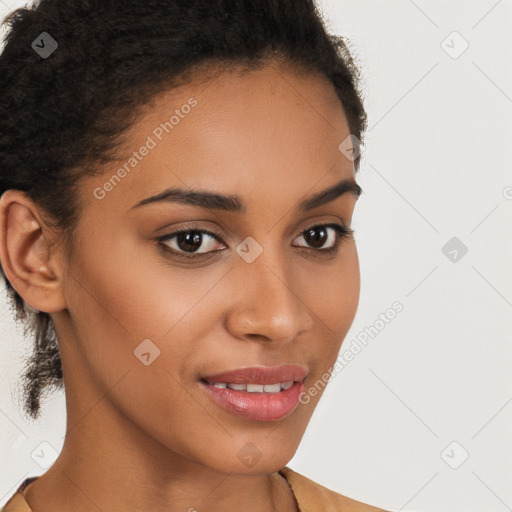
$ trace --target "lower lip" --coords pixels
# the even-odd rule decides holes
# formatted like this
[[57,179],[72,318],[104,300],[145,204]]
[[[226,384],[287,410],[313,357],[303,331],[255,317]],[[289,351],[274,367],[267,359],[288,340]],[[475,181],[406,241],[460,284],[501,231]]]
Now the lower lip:
[[296,408],[299,402],[300,393],[304,390],[304,382],[295,382],[289,389],[276,393],[271,393],[239,391],[228,388],[219,388],[200,380],[202,386],[216,403],[227,411],[244,418],[259,421],[270,421],[282,419],[293,412]]

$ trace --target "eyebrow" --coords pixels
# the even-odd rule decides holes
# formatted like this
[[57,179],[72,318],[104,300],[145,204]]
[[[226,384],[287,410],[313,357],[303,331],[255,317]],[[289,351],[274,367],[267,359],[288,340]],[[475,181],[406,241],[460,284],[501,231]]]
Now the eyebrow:
[[[207,209],[239,213],[244,213],[246,208],[244,203],[240,196],[234,195],[224,195],[217,193],[201,190],[194,190],[178,188],[169,188],[158,194],[142,200],[135,204],[132,209],[145,205],[160,202],[175,202],[199,207]],[[362,191],[361,187],[352,179],[344,179],[330,187],[303,200],[298,204],[297,209],[304,212],[307,212],[330,202],[347,193],[354,195],[357,198],[361,195]]]

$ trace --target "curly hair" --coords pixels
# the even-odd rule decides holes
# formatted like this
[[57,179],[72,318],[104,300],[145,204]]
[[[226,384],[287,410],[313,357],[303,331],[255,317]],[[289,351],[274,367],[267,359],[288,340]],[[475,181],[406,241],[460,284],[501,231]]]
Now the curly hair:
[[[41,0],[37,3],[13,11],[2,21],[7,27],[0,63],[0,194],[8,189],[21,190],[43,210],[45,221],[70,243],[80,215],[78,192],[81,178],[101,174],[104,165],[115,160],[123,135],[138,118],[143,108],[157,94],[197,78],[196,71],[237,69],[251,70],[270,62],[291,65],[291,69],[321,74],[328,78],[343,106],[351,134],[362,142],[367,120],[360,89],[360,73],[344,38],[327,33],[322,14],[313,0]],[[24,323],[24,335],[32,334],[34,349],[26,361],[22,379],[24,412],[34,419],[39,417],[42,398],[47,391],[63,387],[63,372],[58,342],[50,314],[33,309],[15,290],[0,266],[10,304],[15,312],[15,321]],[[55,51],[45,55],[36,51],[42,40]],[[359,154],[354,161],[356,172],[359,165]]]

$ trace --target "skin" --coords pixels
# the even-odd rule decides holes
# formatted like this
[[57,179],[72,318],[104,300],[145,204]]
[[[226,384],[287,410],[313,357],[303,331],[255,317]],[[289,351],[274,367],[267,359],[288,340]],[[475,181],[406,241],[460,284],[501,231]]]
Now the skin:
[[[193,82],[158,96],[129,133],[130,152],[139,149],[154,129],[192,96],[199,103],[117,186],[99,201],[93,194],[121,165],[107,167],[104,176],[88,177],[80,188],[81,217],[76,233],[78,246],[70,258],[56,233],[46,225],[42,211],[19,191],[9,190],[1,197],[1,261],[7,276],[21,296],[34,308],[51,314],[61,348],[67,402],[67,430],[63,448],[54,465],[26,489],[25,498],[33,510],[186,511],[294,511],[298,509],[286,480],[276,473],[294,456],[322,392],[282,420],[267,422],[250,421],[221,410],[199,387],[198,377],[244,366],[295,363],[307,368],[306,389],[332,367],[357,311],[360,286],[359,263],[354,239],[343,239],[335,255],[323,255],[303,233],[310,225],[333,222],[350,226],[357,197],[348,193],[306,214],[295,211],[299,201],[346,178],[354,179],[354,165],[337,148],[350,132],[341,104],[328,80],[316,74],[297,75],[271,65],[244,75],[229,70],[206,82]],[[246,213],[222,212],[176,203],[157,203],[133,209],[134,204],[173,185],[239,195],[248,207]],[[165,253],[154,240],[192,222],[221,236],[221,244],[205,234],[199,253],[225,248],[201,260],[183,260]],[[235,252],[236,247],[250,235],[264,248],[262,254],[250,265]],[[160,356],[146,367],[133,353],[143,339],[150,339],[160,350]],[[248,468],[236,455],[247,443],[253,443],[262,455],[255,465]],[[179,251],[176,241],[166,244]]]

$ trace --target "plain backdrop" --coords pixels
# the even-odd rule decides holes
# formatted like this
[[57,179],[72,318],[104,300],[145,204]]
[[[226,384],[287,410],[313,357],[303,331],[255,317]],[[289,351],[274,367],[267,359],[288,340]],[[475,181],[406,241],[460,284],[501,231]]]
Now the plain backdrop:
[[[431,1],[421,0],[324,0],[319,2],[331,32],[347,37],[351,49],[362,70],[369,129],[358,181],[365,192],[358,201],[353,220],[361,267],[361,296],[357,315],[340,352],[348,351],[354,339],[367,335],[367,344],[331,379],[290,467],[327,487],[355,499],[393,511],[472,512],[504,512],[512,509],[512,312],[512,58],[512,0]],[[30,456],[44,442],[49,457],[56,457],[64,436],[65,408],[63,394],[55,394],[46,404],[43,417],[36,425],[24,420],[12,395],[28,346],[3,301],[0,305],[0,505],[5,501],[24,478],[45,472]],[[0,0],[1,16],[26,2]],[[404,308],[386,323],[379,316],[390,313],[395,302]]]

